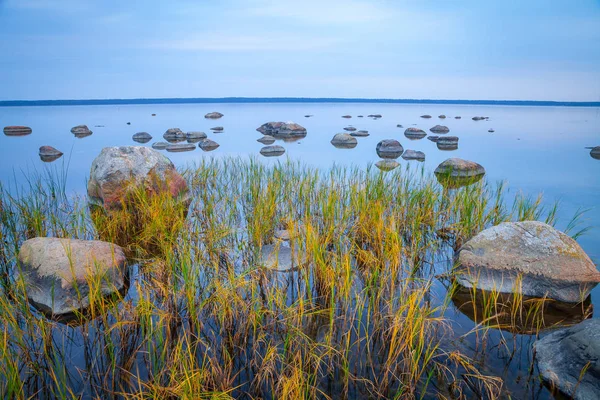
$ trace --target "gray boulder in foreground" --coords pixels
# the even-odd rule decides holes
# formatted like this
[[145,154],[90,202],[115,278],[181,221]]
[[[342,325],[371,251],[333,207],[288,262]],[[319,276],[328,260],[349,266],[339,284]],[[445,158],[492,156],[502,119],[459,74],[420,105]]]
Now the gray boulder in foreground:
[[[450,177],[473,177],[486,174],[484,167],[477,163],[459,158],[450,158],[439,164],[434,173],[437,175],[446,175]],[[438,138],[438,143],[444,139],[442,138]]]
[[189,191],[186,183],[173,164],[167,157],[155,150],[141,146],[124,146],[120,147],[107,147],[93,160],[87,187],[87,191],[90,204],[104,207],[106,210],[121,209],[123,201],[126,201],[128,191],[131,187],[144,186],[149,195],[164,192],[169,192],[173,198],[184,201],[189,201]]
[[597,399],[600,395],[600,319],[589,319],[574,326],[556,331],[535,342],[534,344],[537,364],[543,379],[566,395],[577,400],[587,400]]
[[277,145],[267,145],[269,146],[265,146],[260,150],[260,154],[266,157],[275,157],[283,155],[285,153],[285,149],[281,146]]
[[306,136],[307,132],[305,128],[298,124],[294,122],[269,122],[260,126],[257,130],[262,134],[272,136],[276,138],[281,138],[285,139],[290,138],[302,138]]
[[538,297],[546,297],[565,302],[577,303],[583,301],[600,281],[600,274],[591,260],[574,239],[547,224],[536,221],[525,221],[521,222],[506,222],[484,230],[465,243],[459,250],[456,257],[458,266],[455,277],[463,287],[476,287],[483,290],[495,290],[502,293],[520,293],[527,296]]
[[402,158],[406,160],[410,160],[425,161],[425,153],[424,153],[420,151],[410,150],[411,149],[407,150],[402,154]]
[[401,156],[404,150],[401,144],[397,140],[393,139],[387,139],[379,142],[376,147],[376,151],[379,157],[389,159],[395,159]]
[[126,258],[122,248],[114,244],[94,240],[88,241],[82,240],[38,237],[25,241],[21,247],[18,257],[19,267],[17,279],[23,279],[29,300],[36,308],[47,314],[60,316],[84,309],[90,305],[88,281],[92,280],[100,282],[101,291],[103,295],[109,295],[122,289],[124,285],[126,266]]

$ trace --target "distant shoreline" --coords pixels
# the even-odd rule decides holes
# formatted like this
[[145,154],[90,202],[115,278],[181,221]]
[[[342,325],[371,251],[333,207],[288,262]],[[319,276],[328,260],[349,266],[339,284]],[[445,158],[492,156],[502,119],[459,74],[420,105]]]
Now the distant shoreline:
[[299,98],[295,97],[285,98],[279,97],[265,98],[231,97],[223,98],[165,98],[111,99],[65,100],[0,100],[0,107],[39,106],[67,106],[90,105],[133,105],[156,104],[198,104],[221,103],[363,103],[396,104],[435,104],[458,105],[491,105],[514,106],[548,106],[571,107],[600,107],[600,102],[545,101],[523,100],[445,100],[423,99],[375,99],[353,98]]

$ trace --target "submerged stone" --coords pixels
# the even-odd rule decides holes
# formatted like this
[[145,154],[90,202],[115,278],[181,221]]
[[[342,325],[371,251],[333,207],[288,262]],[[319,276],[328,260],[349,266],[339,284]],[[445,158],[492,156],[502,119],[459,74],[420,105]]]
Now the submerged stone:
[[266,135],[261,138],[256,140],[259,142],[263,144],[268,145],[272,144],[275,142],[275,138],[271,137],[273,136]]
[[32,129],[30,127],[24,126],[8,126],[4,127],[3,131],[6,136],[23,136],[28,135],[32,133]]
[[345,118],[348,119],[353,117],[350,115],[346,115],[342,116],[342,118]]
[[219,147],[220,145],[214,141],[209,139],[203,139],[205,140],[200,141],[198,145],[203,151],[212,151]]
[[443,113],[442,115],[439,115],[438,118],[443,119],[447,118],[446,117]]
[[597,399],[600,391],[600,319],[590,319],[574,326],[554,332],[542,338],[534,343],[535,353],[538,368],[543,379],[553,387],[557,388],[564,394],[573,399],[582,400]]
[[432,118],[431,115],[425,114],[426,115],[421,115],[421,118],[428,119]]
[[348,127],[343,128],[344,130],[349,132],[353,132],[357,130],[358,129],[352,126],[348,126]]
[[263,245],[261,251],[261,255],[260,266],[267,269],[278,272],[290,272],[307,263],[306,256],[297,249],[296,247],[294,252],[289,246],[280,242],[278,243]]
[[410,160],[425,161],[425,153],[424,153],[420,151],[411,150],[407,150],[402,154],[402,158],[406,160]]
[[220,132],[224,131],[224,127],[220,126],[218,126],[216,127],[209,128],[216,133],[216,132]]
[[169,144],[170,143],[162,142],[156,142],[152,144],[152,148],[158,150],[163,150],[167,148]]
[[435,143],[436,142],[440,139],[440,136],[434,135],[429,135],[431,136],[427,136],[427,139]]
[[369,136],[369,132],[365,130],[360,130],[352,132],[351,131],[350,135],[356,137],[365,137]]
[[379,142],[376,147],[376,152],[380,158],[395,159],[401,156],[404,150],[401,144],[397,140],[391,139],[387,139]]
[[600,281],[600,274],[591,260],[574,239],[544,223],[536,221],[525,221],[521,222],[506,222],[484,230],[464,244],[457,253],[457,262],[459,266],[455,273],[458,283],[465,287],[475,287],[485,290],[494,290],[505,293],[517,293],[534,297],[546,297],[560,301],[576,303],[583,301]]
[[277,145],[273,145],[271,146],[267,146],[263,147],[260,151],[261,155],[265,156],[266,157],[274,157],[283,155],[285,153],[285,149],[281,146]]
[[38,309],[48,315],[61,316],[86,309],[90,304],[88,281],[98,281],[103,297],[120,291],[124,287],[126,268],[126,259],[123,249],[115,244],[94,240],[81,240],[39,237],[25,241],[21,247],[18,257],[19,267],[17,272],[18,278],[23,280],[30,302]]
[[390,159],[383,159],[385,160],[381,160],[376,163],[375,162],[376,167],[383,171],[390,171],[396,168],[400,165],[397,161]]
[[133,140],[140,143],[145,143],[149,142],[152,138],[152,137],[149,133],[145,132],[137,132],[139,133],[135,133],[132,137]]
[[595,146],[597,147],[592,148],[590,152],[590,156],[595,159],[599,159],[600,161],[600,146]]
[[197,131],[191,131],[186,133],[186,138],[188,143],[195,143],[199,142],[199,141],[207,138],[207,134],[205,132]]

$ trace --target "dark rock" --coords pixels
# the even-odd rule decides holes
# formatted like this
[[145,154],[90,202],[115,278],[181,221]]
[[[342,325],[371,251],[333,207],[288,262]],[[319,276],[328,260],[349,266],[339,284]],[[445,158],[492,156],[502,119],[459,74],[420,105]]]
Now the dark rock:
[[410,127],[405,130],[404,135],[408,138],[412,140],[421,139],[428,135],[421,129],[412,127]]
[[447,126],[437,125],[431,128],[430,127],[430,131],[437,134],[444,134],[449,132],[449,128]]
[[63,154],[62,152],[51,146],[41,146],[39,149],[39,155],[41,160],[45,162],[51,162],[56,160],[62,156]]
[[359,131],[351,132],[350,134],[351,136],[358,137],[365,137],[369,136],[369,132],[365,130],[357,130]]
[[8,126],[4,127],[3,131],[6,136],[23,136],[28,135],[32,133],[32,129],[30,127],[24,126]]
[[137,132],[139,133],[135,133],[132,137],[133,141],[140,143],[145,143],[149,142],[152,138],[152,137],[149,133],[145,132]]
[[199,142],[199,141],[207,138],[207,136],[205,132],[197,131],[191,131],[186,133],[186,138],[188,143],[195,143]]
[[461,116],[455,116],[455,119],[461,119]]
[[573,239],[549,225],[536,221],[524,221],[522,222],[506,222],[485,230],[478,234],[463,245],[457,254],[458,268],[455,275],[458,283],[465,287],[476,287],[485,290],[494,290],[504,293],[516,293],[540,298],[545,297],[565,302],[577,303],[586,299],[590,292],[600,281],[600,273],[587,255]]
[[425,161],[425,153],[424,153],[420,151],[411,150],[407,150],[402,154],[402,158],[406,160],[410,160]]
[[185,141],[186,137],[185,133],[178,128],[170,128],[163,134],[163,138],[170,143],[175,143]]
[[210,119],[218,119],[224,116],[223,115],[223,114],[219,112],[210,112],[205,115],[205,118]]
[[358,115],[357,118],[363,118],[363,115]]
[[440,136],[432,135],[431,135],[427,137],[427,139],[433,142],[437,142],[439,140]]
[[600,391],[600,319],[589,319],[569,328],[561,329],[542,338],[534,343],[535,353],[538,368],[543,379],[553,387],[557,388],[570,398],[577,400],[587,400],[598,399]]
[[353,117],[350,115],[345,115],[341,117],[343,118],[347,118],[348,119]]
[[390,171],[396,168],[400,165],[397,161],[390,159],[383,159],[385,160],[381,160],[376,163],[375,162],[376,167],[383,171]]
[[158,150],[163,150],[167,148],[169,144],[165,142],[156,142],[152,144],[152,148]]
[[437,141],[436,143],[439,150],[446,150],[444,151],[456,150],[458,147],[458,142],[459,138],[455,136],[440,136]]
[[220,145],[217,143],[209,139],[205,139],[201,141],[198,146],[204,151],[212,151],[219,147]]
[[353,132],[357,130],[357,128],[350,126],[348,127],[343,128],[344,130],[349,132]]
[[432,118],[431,115],[427,115],[427,114],[425,115],[421,115],[421,118],[429,119]]
[[87,126],[88,125],[79,125],[72,128],[71,129],[71,133],[73,133],[75,137],[79,138],[83,138],[89,136],[93,133]]
[[403,128],[403,125],[399,124],[397,124],[398,129],[399,128]]
[[331,143],[331,144],[337,148],[344,148],[349,149],[353,148],[357,146],[357,139],[349,134],[345,133],[338,133],[332,138]]
[[130,125],[131,125],[131,122],[128,122],[125,124]]
[[477,121],[484,120],[485,118],[486,117],[476,116],[472,118],[472,120]]
[[271,146],[267,146],[263,147],[260,151],[260,154],[266,157],[274,157],[283,155],[285,153],[285,149],[281,146],[277,145],[273,145]]
[[168,158],[156,151],[147,147],[139,146],[125,146],[121,147],[105,147],[92,163],[90,177],[87,187],[87,191],[90,204],[103,207],[107,210],[118,209],[122,208],[122,203],[126,201],[129,190],[133,188],[143,186],[150,195],[167,192],[174,198],[185,202],[189,201],[189,191],[185,181]]
[[167,152],[180,152],[191,151],[196,149],[196,145],[192,143],[185,143],[181,144],[171,144],[166,147]]
[[259,142],[263,144],[268,145],[272,144],[275,142],[275,138],[271,137],[273,136],[266,135],[261,138],[257,140]]
[[18,257],[19,268],[17,268],[18,279],[22,279],[26,289],[29,300],[39,310],[50,316],[62,316],[86,309],[90,305],[88,281],[93,280],[101,282],[101,293],[106,296],[120,291],[125,285],[126,261],[125,254],[122,248],[114,244],[95,240],[88,241],[82,240],[40,237],[26,240],[21,247]]
[[368,116],[368,117],[373,118],[380,118],[383,116],[380,114],[371,114],[369,115]]
[[489,129],[488,132],[493,133],[495,132],[494,129]]
[[156,113],[152,113],[151,116],[156,116]]
[[439,115],[438,118],[443,119],[447,118],[446,117],[446,116],[442,114],[443,115]]
[[379,157],[389,159],[395,159],[401,156],[404,150],[401,144],[397,140],[391,139],[387,139],[379,142],[376,147],[376,151]]
[[308,134],[305,128],[298,124],[293,122],[268,122],[256,129],[263,134],[272,136],[278,139],[296,139],[303,138]]
[[597,147],[592,148],[590,152],[590,156],[595,159],[600,159],[600,146],[595,146]]
[[224,128],[221,126],[216,126],[218,127],[214,127],[210,128],[211,130],[215,132],[215,133],[224,131]]

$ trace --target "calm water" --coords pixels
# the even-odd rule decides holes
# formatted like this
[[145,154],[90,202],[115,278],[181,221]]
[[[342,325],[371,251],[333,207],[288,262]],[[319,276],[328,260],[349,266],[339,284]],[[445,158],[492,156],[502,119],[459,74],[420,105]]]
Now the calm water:
[[[426,154],[425,168],[432,171],[439,163],[450,157],[459,157],[478,162],[486,167],[488,181],[507,181],[511,196],[519,192],[534,195],[542,192],[548,205],[560,199],[558,228],[563,230],[577,209],[587,209],[584,223],[595,228],[578,240],[584,249],[598,265],[600,257],[600,161],[591,158],[586,147],[600,145],[600,108],[368,104],[296,104],[211,104],[110,106],[0,107],[0,125],[27,125],[33,129],[33,134],[23,137],[0,136],[0,181],[11,185],[28,171],[68,167],[68,190],[83,193],[92,159],[106,146],[137,145],[131,138],[134,133],[146,130],[154,139],[143,146],[150,146],[155,141],[163,141],[162,135],[168,128],[177,127],[185,131],[204,131],[221,146],[209,154],[199,149],[184,153],[164,153],[177,165],[183,166],[206,157],[215,157],[259,155],[262,144],[255,141],[262,136],[255,128],[268,121],[295,121],[306,127],[309,134],[304,139],[290,143],[277,142],[286,149],[286,154],[278,158],[263,158],[266,163],[275,163],[288,158],[323,168],[336,164],[350,164],[364,167],[379,160],[375,151],[376,144],[383,139],[398,139],[405,149],[421,150]],[[519,343],[517,354],[509,357],[500,349],[508,339],[505,333],[498,332],[491,337],[487,351],[479,355],[482,368],[496,375],[502,376],[511,388],[520,387],[529,374],[533,337],[526,335],[508,336]],[[415,126],[427,131],[436,124],[449,126],[451,134],[460,138],[458,151],[440,151],[429,139],[409,140],[403,134],[407,127]],[[349,125],[370,131],[370,137],[358,138],[359,145],[353,149],[337,149],[330,144],[331,137]],[[43,145],[51,145],[66,153],[62,158],[50,164],[44,163],[38,158],[38,148]],[[455,312],[447,314],[453,321],[453,327],[459,335],[473,328],[473,322],[463,314]],[[94,133],[86,138],[76,139],[70,132],[70,127],[85,123]],[[548,392],[539,385],[527,386],[527,397],[548,398]],[[226,115],[218,120],[206,120],[203,115],[211,111],[219,111]],[[592,303],[600,306],[600,287],[592,291]],[[472,116],[488,116],[488,121],[471,121]],[[210,127],[223,126],[223,133],[211,133]],[[367,114],[383,114],[381,119],[366,118]],[[431,120],[419,118],[423,114],[432,114]],[[417,162],[399,159],[402,165]],[[436,117],[444,113],[448,118],[441,120]],[[340,118],[346,114],[353,115],[351,119]],[[464,342],[465,350],[474,343]],[[463,116],[459,121],[453,118],[457,115]]]

